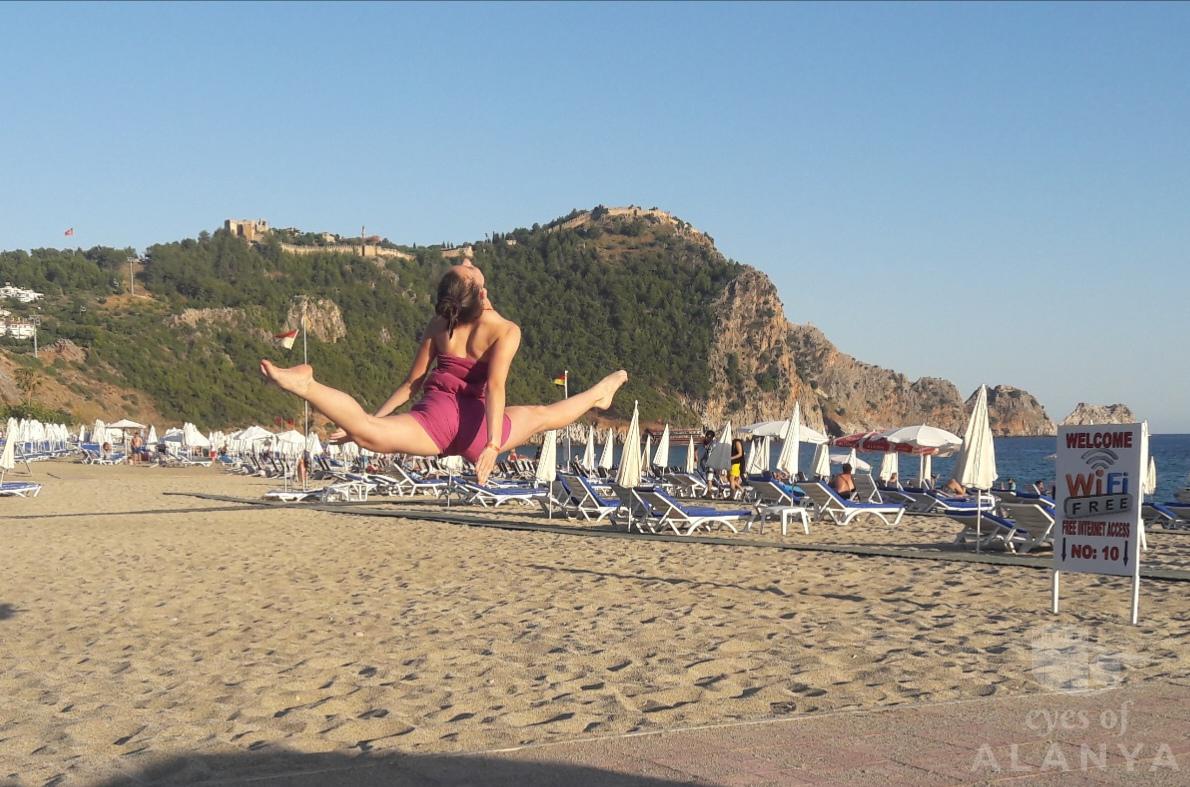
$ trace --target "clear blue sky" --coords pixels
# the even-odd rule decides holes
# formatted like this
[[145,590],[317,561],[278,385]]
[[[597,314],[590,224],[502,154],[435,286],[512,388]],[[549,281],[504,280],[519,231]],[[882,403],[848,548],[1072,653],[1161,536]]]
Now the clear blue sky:
[[0,101],[0,249],[63,245],[63,229],[74,225],[77,245],[135,245],[192,236],[232,215],[348,234],[360,226],[402,242],[466,241],[600,204],[661,205],[712,234],[723,252],[774,277],[791,320],[817,324],[845,353],[910,374],[948,377],[966,393],[983,381],[1030,389],[1058,419],[1078,401],[1127,403],[1159,431],[1190,431],[1190,374],[1184,371],[1190,307],[1190,5],[469,4],[438,5],[0,4]]

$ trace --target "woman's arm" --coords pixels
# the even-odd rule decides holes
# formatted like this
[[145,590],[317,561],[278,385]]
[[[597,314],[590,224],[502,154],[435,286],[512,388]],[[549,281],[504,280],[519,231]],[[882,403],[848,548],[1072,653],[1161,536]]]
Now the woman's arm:
[[489,371],[486,393],[486,413],[489,441],[476,463],[477,479],[481,485],[485,483],[503,443],[503,425],[505,405],[505,389],[508,372],[512,361],[518,351],[521,334],[519,327],[515,323],[509,322],[506,329],[493,345],[488,359]]
[[422,340],[413,361],[409,374],[406,379],[382,405],[373,414],[378,417],[387,416],[409,400],[411,396],[419,391],[428,373],[430,363],[434,356],[434,348],[430,330],[428,327],[425,336]]

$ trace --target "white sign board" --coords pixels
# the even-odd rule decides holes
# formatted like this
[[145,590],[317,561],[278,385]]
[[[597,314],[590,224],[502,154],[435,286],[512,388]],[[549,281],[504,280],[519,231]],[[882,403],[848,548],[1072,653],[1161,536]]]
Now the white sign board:
[[1054,570],[1125,576],[1134,576],[1138,570],[1143,474],[1148,452],[1141,424],[1059,427],[1056,461],[1056,511],[1057,529],[1054,556]]
[[1140,512],[1143,499],[1143,477],[1148,459],[1147,430],[1142,424],[1059,427],[1056,461],[1056,523],[1058,530],[1054,547],[1052,611],[1058,613],[1059,572],[1068,571],[1132,577],[1131,623],[1138,623],[1140,546],[1143,538]]

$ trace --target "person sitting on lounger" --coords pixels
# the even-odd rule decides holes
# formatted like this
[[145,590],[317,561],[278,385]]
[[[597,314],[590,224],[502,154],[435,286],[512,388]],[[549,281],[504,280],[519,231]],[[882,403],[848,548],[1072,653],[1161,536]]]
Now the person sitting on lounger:
[[886,486],[893,488],[899,488],[899,480],[897,472],[893,472],[886,481]]
[[942,491],[955,495],[964,496],[968,494],[967,490],[955,479],[951,477],[943,487]]
[[830,482],[832,487],[839,496],[846,500],[852,500],[856,493],[856,488],[854,483],[852,466],[848,463],[844,463],[841,468],[841,472],[833,477]]
[[[592,409],[607,409],[628,377],[624,370],[613,372],[587,391],[549,405],[505,407],[505,393],[509,367],[520,345],[521,331],[518,325],[498,314],[489,301],[483,273],[468,259],[446,271],[439,283],[434,314],[423,335],[406,381],[371,415],[348,394],[315,381],[313,368],[306,364],[283,369],[265,358],[259,368],[267,380],[307,401],[339,426],[332,440],[350,439],[362,447],[380,453],[406,453],[420,456],[460,455],[476,465],[478,483],[485,484],[504,445],[522,445],[538,432],[565,427]],[[395,415],[391,413],[419,392],[422,396],[409,413]]]
[[1039,479],[1033,483],[1033,490],[1039,495],[1044,496],[1048,494],[1047,486],[1043,480]]
[[112,446],[110,442],[104,442],[101,447],[101,458],[105,460],[109,460],[112,458],[113,452]]

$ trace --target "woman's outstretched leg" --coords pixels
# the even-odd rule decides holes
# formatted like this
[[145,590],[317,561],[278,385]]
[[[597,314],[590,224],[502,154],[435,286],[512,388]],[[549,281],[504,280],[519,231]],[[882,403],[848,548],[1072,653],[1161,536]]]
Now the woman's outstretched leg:
[[627,371],[621,370],[609,375],[586,391],[549,405],[507,407],[506,412],[511,422],[511,429],[507,445],[515,446],[525,442],[536,433],[547,430],[563,428],[573,423],[593,408],[603,410],[609,408],[617,391],[628,379]]
[[304,364],[288,368],[277,367],[271,361],[263,360],[259,366],[263,375],[281,388],[302,398],[344,430],[361,447],[381,453],[405,453],[426,456],[439,454],[439,448],[411,415],[378,417],[369,414],[348,394],[315,381],[312,367]]

